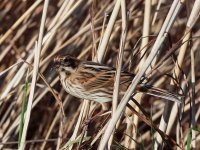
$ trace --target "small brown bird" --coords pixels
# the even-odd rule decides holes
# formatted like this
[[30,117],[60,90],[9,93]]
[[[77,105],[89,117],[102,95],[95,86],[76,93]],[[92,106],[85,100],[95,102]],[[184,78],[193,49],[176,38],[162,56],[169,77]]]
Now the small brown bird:
[[[57,70],[59,74],[60,80],[66,92],[78,98],[90,100],[102,103],[103,102],[108,102],[112,101],[113,92],[114,80],[116,69],[105,65],[89,61],[84,61],[80,60],[68,55],[63,56],[58,56],[54,59],[54,63]],[[136,92],[142,92],[146,94],[151,95],[176,102],[181,102],[177,95],[168,92],[168,91],[153,87],[149,85],[145,84],[141,82],[136,88]],[[134,74],[122,70],[120,81],[120,88],[119,99],[121,99],[135,76]]]

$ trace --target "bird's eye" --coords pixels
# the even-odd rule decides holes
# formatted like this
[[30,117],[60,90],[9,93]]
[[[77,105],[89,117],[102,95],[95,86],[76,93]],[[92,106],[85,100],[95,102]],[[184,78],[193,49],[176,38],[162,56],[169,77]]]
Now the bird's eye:
[[62,61],[64,61],[64,64],[65,66],[75,68],[76,66],[76,60],[75,60],[72,58],[66,58]]
[[70,59],[69,58],[65,58],[64,61],[65,65],[70,65]]

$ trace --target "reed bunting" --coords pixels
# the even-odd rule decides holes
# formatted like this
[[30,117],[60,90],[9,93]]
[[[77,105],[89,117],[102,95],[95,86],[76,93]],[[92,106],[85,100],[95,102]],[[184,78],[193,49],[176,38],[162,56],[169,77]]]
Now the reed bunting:
[[[78,98],[90,100],[102,103],[103,102],[108,102],[112,101],[114,81],[116,69],[105,65],[89,61],[80,60],[68,55],[58,56],[54,59],[54,64],[59,75],[60,80],[66,92]],[[136,92],[142,92],[146,94],[151,95],[168,100],[176,102],[181,102],[177,95],[161,89],[145,84],[141,81],[136,89]],[[119,99],[121,99],[132,81],[135,75],[125,71],[121,71]]]

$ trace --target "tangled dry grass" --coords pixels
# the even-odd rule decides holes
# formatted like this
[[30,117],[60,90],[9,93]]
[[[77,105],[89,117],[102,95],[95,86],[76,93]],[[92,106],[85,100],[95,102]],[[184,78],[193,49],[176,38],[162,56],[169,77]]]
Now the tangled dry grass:
[[[128,1],[122,0],[111,1],[107,0],[98,1],[94,0],[81,0],[75,1],[71,0],[49,1],[38,0],[34,1],[18,0],[12,1],[2,0],[0,4],[0,86],[0,145],[1,149],[93,149],[109,147],[111,149],[143,149],[176,148],[181,149],[200,148],[200,136],[199,132],[200,124],[200,109],[199,104],[200,100],[199,59],[200,36],[199,21],[200,1],[182,1],[132,0]],[[111,111],[99,115],[102,109],[101,105],[94,102],[80,100],[67,94],[62,87],[52,61],[57,54],[70,54],[80,59],[97,61],[117,68],[116,79],[113,103],[108,106]],[[138,93],[127,103],[142,75],[146,77],[146,82],[152,85],[181,95],[182,103],[178,104]],[[137,74],[121,103],[116,102],[117,88],[120,78],[119,73],[121,69]]]

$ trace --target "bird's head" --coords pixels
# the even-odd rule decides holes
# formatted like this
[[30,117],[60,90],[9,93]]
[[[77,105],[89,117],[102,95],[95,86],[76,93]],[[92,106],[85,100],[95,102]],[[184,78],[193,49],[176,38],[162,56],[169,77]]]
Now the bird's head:
[[62,56],[58,56],[54,58],[54,64],[56,69],[60,72],[66,72],[73,73],[77,68],[79,64],[79,60],[69,55],[66,55]]

